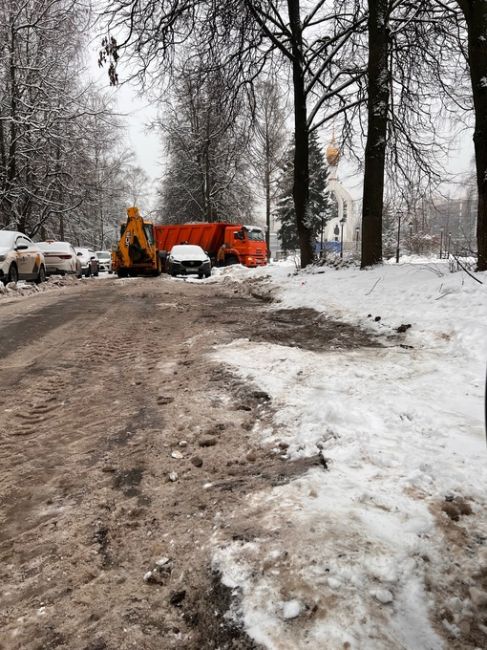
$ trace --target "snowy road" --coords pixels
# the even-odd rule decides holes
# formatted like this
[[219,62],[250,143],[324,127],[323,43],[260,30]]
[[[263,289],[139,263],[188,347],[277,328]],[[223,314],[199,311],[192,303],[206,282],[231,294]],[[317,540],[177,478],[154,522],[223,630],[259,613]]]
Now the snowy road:
[[[225,611],[225,592],[213,586],[209,569],[210,553],[207,547],[215,516],[238,503],[238,491],[264,487],[274,475],[267,470],[276,465],[276,473],[301,471],[314,464],[310,461],[280,469],[284,463],[261,450],[246,459],[253,447],[249,431],[259,411],[265,417],[260,396],[253,396],[240,382],[231,379],[204,355],[211,344],[231,341],[243,315],[260,307],[258,301],[238,289],[183,282],[162,278],[102,282],[34,296],[0,306],[0,386],[0,483],[1,493],[0,560],[0,648],[4,649],[37,649],[212,648],[224,642],[226,633],[214,611]],[[169,557],[172,570],[144,578],[162,557]]]
[[[229,374],[226,365],[210,358],[214,346],[249,338],[310,346],[325,345],[336,336],[335,323],[309,329],[306,312],[274,317],[259,294],[259,282],[185,282],[164,277],[155,279],[93,281],[0,304],[0,442],[1,525],[0,530],[0,647],[4,650],[72,650],[196,648],[230,648],[237,637],[240,648],[253,648],[254,643],[222,619],[230,603],[230,593],[211,572],[213,530],[232,516],[235,538],[247,539],[256,534],[250,522],[235,517],[234,509],[252,492],[279,485],[319,464],[318,456],[290,461],[264,445],[252,432],[254,425],[271,426],[272,411],[267,394]],[[351,347],[369,341],[360,331],[345,326],[339,333]]]

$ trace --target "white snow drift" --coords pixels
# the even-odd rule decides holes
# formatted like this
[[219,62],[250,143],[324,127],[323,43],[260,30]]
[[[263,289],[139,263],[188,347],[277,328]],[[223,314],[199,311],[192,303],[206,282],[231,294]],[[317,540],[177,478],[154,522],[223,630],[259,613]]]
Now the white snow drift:
[[[321,453],[327,460],[328,470],[317,467],[289,483],[250,497],[245,511],[234,514],[256,524],[256,538],[250,542],[230,541],[225,528],[215,533],[214,565],[222,572],[222,581],[236,591],[235,615],[241,619],[249,635],[265,647],[275,650],[338,648],[431,650],[447,647],[451,639],[466,648],[475,648],[480,635],[487,645],[487,629],[483,627],[485,586],[479,580],[479,569],[487,573],[487,456],[483,418],[487,339],[487,274],[480,275],[483,286],[462,273],[449,274],[446,264],[384,266],[370,271],[350,269],[292,273],[292,268],[278,265],[256,273],[270,275],[269,283],[281,308],[309,307],[383,335],[384,347],[316,352],[242,340],[214,351],[218,361],[231,361],[233,372],[271,394],[276,414],[272,430],[254,430],[264,445],[287,441],[289,459]],[[464,505],[458,522],[449,520],[442,507],[457,500]],[[394,332],[401,323],[412,325],[403,335]]]

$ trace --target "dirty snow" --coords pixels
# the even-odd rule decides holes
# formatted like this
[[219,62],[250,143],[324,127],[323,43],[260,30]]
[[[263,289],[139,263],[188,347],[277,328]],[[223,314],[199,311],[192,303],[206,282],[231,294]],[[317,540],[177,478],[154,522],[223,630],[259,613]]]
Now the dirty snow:
[[[289,458],[322,454],[329,469],[315,468],[291,482],[248,498],[244,515],[256,528],[255,540],[232,540],[231,521],[215,531],[213,564],[236,597],[233,612],[256,642],[271,650],[357,648],[364,650],[403,648],[409,650],[486,647],[485,580],[479,582],[478,572],[487,576],[487,458],[484,423],[484,397],[487,350],[487,274],[479,274],[482,286],[462,272],[450,274],[446,264],[426,263],[387,265],[371,270],[319,268],[296,274],[292,266],[280,264],[256,271],[235,270],[235,282],[258,277],[271,288],[280,308],[311,307],[327,315],[365,328],[380,336],[385,347],[315,352],[241,339],[215,349],[214,357],[271,396],[275,414],[272,428],[254,427],[262,445],[288,444]],[[447,518],[445,505],[459,501],[473,514],[459,514],[457,523]],[[412,325],[403,334],[396,331],[402,324]],[[211,280],[228,279],[228,272]]]
[[100,273],[99,276],[87,278],[83,277],[79,279],[72,275],[50,275],[44,283],[38,284],[33,281],[29,282],[21,280],[5,284],[0,280],[0,301],[5,302],[11,301],[11,299],[27,298],[36,294],[54,290],[62,290],[67,287],[78,286],[89,286],[90,282],[108,279],[114,279],[113,275],[106,273]]

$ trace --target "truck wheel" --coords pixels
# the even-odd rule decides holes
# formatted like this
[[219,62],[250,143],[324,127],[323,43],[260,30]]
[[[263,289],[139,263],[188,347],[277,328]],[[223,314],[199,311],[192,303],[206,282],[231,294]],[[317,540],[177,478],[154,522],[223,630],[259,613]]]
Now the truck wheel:
[[117,276],[120,278],[124,278],[127,277],[128,274],[126,269],[119,269],[117,272]]
[[154,277],[158,277],[161,273],[162,271],[162,267],[161,260],[158,256],[157,260],[157,264],[156,268],[153,272],[152,274]]
[[234,255],[231,255],[226,258],[225,259],[225,264],[226,266],[238,264],[239,262],[238,258]]

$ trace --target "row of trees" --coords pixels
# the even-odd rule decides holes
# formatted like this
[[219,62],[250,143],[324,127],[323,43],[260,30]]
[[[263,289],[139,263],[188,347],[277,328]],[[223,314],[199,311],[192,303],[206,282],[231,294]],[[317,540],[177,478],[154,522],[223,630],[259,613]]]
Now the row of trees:
[[98,247],[107,245],[113,235],[113,224],[119,221],[124,208],[125,180],[130,156],[121,146],[120,123],[115,116],[108,98],[98,91],[83,74],[84,64],[82,52],[94,18],[88,0],[0,0],[0,228],[21,230],[30,236],[66,239],[78,244],[87,243]]
[[[445,112],[454,110],[456,116],[475,113],[475,144],[479,201],[477,239],[479,269],[487,269],[487,148],[486,144],[487,62],[487,4],[481,0],[436,0],[426,3],[414,0],[316,0],[302,7],[299,0],[214,0],[210,3],[192,0],[161,2],[157,0],[113,0],[107,10],[108,25],[120,40],[110,39],[105,53],[114,58],[128,50],[139,64],[140,77],[151,75],[155,81],[174,71],[174,63],[182,47],[187,60],[194,56],[204,61],[206,70],[225,70],[227,100],[231,108],[243,93],[249,94],[262,73],[289,74],[292,81],[294,125],[293,199],[303,267],[313,260],[313,229],[309,219],[309,134],[331,120],[341,121],[343,142],[354,143],[364,138],[364,154],[359,156],[364,174],[363,206],[362,267],[382,260],[382,215],[385,178],[400,185],[403,179],[416,179],[419,186],[442,178],[442,167],[438,165],[443,143],[439,140],[437,125]],[[462,81],[467,69],[472,82],[469,90]],[[112,59],[112,78],[116,78],[115,63]]]
[[[231,107],[232,94],[226,83],[223,69],[209,70],[199,60],[174,67],[172,89],[165,101],[165,109],[157,123],[167,151],[166,170],[162,180],[157,214],[160,221],[168,223],[183,223],[189,221],[228,221],[254,223],[257,199],[261,200],[265,207],[268,237],[271,231],[271,219],[275,218],[279,223],[278,237],[284,250],[296,250],[299,246],[293,198],[294,150],[287,124],[288,110],[284,93],[277,80],[267,79],[255,84],[250,103],[239,97]],[[327,192],[328,169],[317,132],[310,134],[309,160],[310,172],[310,222],[314,240],[322,239],[326,222],[336,214],[336,205]]]
[[218,221],[222,218],[248,222],[252,220],[254,200],[251,186],[250,169],[250,116],[240,97],[233,98],[224,68],[211,69],[201,60],[183,61],[174,71],[172,89],[158,124],[166,145],[168,161],[162,184],[160,212],[164,220],[181,223],[190,220]]

